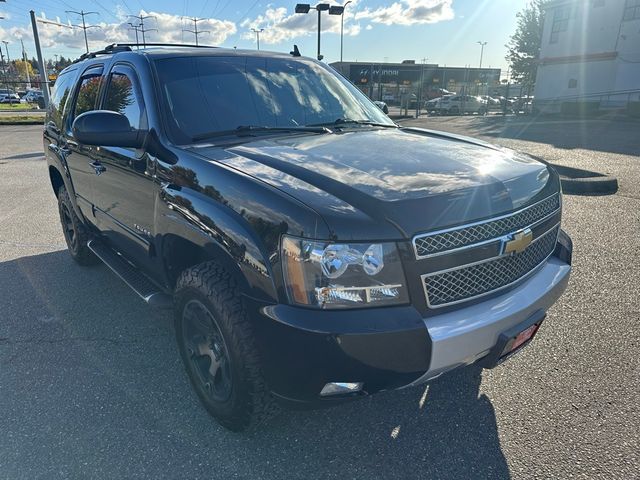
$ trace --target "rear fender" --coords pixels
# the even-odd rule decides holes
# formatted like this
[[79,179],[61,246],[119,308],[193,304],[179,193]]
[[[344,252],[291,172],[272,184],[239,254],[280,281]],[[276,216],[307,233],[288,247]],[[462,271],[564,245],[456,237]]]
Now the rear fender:
[[57,196],[60,185],[56,182],[56,171],[69,195],[69,197],[76,215],[82,220],[86,220],[84,217],[77,204],[75,191],[66,160],[59,147],[52,143],[48,143],[46,137],[44,144],[46,158],[48,166],[51,185],[55,195]]

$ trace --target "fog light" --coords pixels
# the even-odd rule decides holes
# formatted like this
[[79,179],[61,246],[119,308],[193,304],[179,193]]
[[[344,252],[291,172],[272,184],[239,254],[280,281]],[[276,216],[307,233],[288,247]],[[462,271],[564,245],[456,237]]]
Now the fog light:
[[362,390],[363,386],[362,382],[331,382],[326,384],[323,388],[320,393],[321,396],[326,396],[342,394],[353,393]]

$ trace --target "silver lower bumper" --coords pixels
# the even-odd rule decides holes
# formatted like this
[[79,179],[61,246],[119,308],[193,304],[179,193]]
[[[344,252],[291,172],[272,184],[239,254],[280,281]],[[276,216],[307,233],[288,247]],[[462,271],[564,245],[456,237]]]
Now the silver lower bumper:
[[550,257],[543,267],[521,285],[505,294],[477,304],[448,313],[426,318],[424,322],[432,339],[432,353],[429,371],[410,385],[419,384],[436,377],[447,371],[457,367],[470,364],[487,355],[498,339],[500,333],[524,321],[537,311],[545,311],[559,298],[566,288],[570,276],[571,266],[554,257]]

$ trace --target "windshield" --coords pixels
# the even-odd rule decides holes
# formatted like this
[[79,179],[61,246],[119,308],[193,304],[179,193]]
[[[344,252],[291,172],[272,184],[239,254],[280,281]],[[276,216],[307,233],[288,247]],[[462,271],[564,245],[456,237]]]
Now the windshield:
[[356,120],[389,125],[394,125],[387,116],[354,86],[326,66],[311,60],[295,58],[229,57],[214,56],[192,56],[157,60],[156,64],[170,136],[175,143],[184,144],[213,132],[231,131],[243,126],[284,127],[297,127],[332,123],[342,120]]

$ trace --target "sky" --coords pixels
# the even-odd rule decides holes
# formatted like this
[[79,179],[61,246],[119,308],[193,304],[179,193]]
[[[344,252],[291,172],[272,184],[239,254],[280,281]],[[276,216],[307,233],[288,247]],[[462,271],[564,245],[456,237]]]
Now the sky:
[[[183,29],[194,30],[193,23],[185,17],[203,18],[198,23],[198,30],[209,32],[199,35],[200,44],[256,49],[256,38],[251,28],[264,29],[260,36],[260,49],[289,52],[296,43],[303,55],[315,57],[317,45],[317,13],[313,10],[308,14],[294,14],[295,1],[227,0],[5,0],[0,9],[0,41],[7,41],[10,59],[21,56],[21,38],[29,57],[35,57],[35,48],[28,10],[34,9],[37,17],[69,25],[82,23],[80,17],[66,10],[98,12],[86,16],[86,24],[100,27],[87,30],[90,50],[99,49],[112,42],[135,41],[135,31],[128,25],[140,23],[129,15],[145,15],[145,29],[157,29],[146,33],[146,41],[194,43],[194,34]],[[398,62],[407,59],[450,66],[479,65],[481,47],[477,42],[486,42],[482,66],[506,69],[505,46],[516,25],[516,13],[526,6],[527,0],[354,0],[344,10],[344,61]],[[75,58],[85,52],[84,37],[81,29],[38,23],[44,58],[53,58],[55,54]],[[322,12],[322,53],[328,63],[340,60],[340,16],[331,16]],[[345,0],[332,0],[330,4],[341,5]]]

